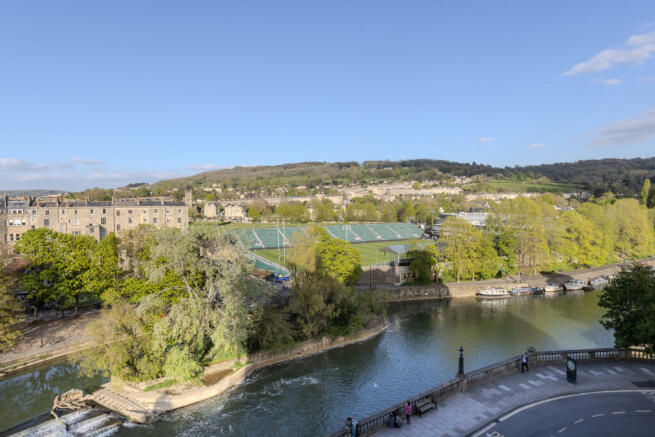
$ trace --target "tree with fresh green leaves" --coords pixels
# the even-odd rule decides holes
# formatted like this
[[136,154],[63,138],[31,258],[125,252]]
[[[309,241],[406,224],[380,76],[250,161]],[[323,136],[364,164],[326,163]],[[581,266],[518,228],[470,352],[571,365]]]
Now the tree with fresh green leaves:
[[321,229],[316,248],[316,254],[318,258],[318,269],[326,275],[336,279],[337,281],[346,285],[351,285],[355,283],[361,273],[361,254],[348,242],[344,240],[336,239],[331,238],[327,232]]
[[651,183],[650,179],[646,178],[644,181],[640,194],[639,201],[640,205],[644,206],[648,206],[648,202],[651,190]]
[[462,218],[450,216],[442,224],[440,230],[440,240],[443,245],[443,254],[458,283],[462,279],[485,279],[493,276],[498,272],[500,264],[497,254],[492,243],[488,238]]
[[438,261],[438,250],[435,244],[426,244],[424,245],[415,245],[408,250],[407,255],[408,259],[410,259],[409,270],[418,282],[428,282],[434,279],[435,272],[435,267]]
[[7,352],[22,335],[21,330],[17,328],[16,324],[22,320],[22,306],[14,294],[17,282],[14,276],[10,275],[8,271],[5,269],[4,260],[0,260],[0,276],[0,352]]
[[565,261],[569,264],[575,267],[588,267],[606,264],[613,259],[612,246],[611,240],[603,233],[601,229],[597,228],[592,221],[575,211],[567,211],[562,214],[561,219],[563,223],[563,228],[562,239],[564,243],[562,253],[565,257]]
[[542,217],[542,210],[538,203],[531,199],[520,197],[512,200],[506,200],[498,205],[495,212],[501,216],[505,224],[512,233],[516,241],[516,255],[519,271],[529,270],[535,275],[540,268],[550,264],[550,252],[546,237],[546,232]]
[[599,306],[606,309],[606,313],[602,316],[601,323],[605,328],[613,330],[616,347],[644,346],[647,352],[652,353],[655,345],[655,271],[649,266],[641,264],[634,264],[617,275],[603,291],[599,300]]

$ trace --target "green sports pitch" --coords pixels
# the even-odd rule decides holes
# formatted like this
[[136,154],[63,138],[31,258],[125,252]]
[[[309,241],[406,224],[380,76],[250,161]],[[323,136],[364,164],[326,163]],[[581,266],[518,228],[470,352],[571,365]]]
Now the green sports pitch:
[[[391,258],[383,253],[379,253],[378,249],[391,245],[409,244],[411,242],[417,240],[401,240],[397,241],[373,242],[353,244],[353,247],[360,252],[363,266],[374,265],[380,263],[385,263],[391,260]],[[281,249],[263,249],[254,251],[256,254],[276,263],[284,264],[284,251]],[[291,249],[287,248],[287,252]]]

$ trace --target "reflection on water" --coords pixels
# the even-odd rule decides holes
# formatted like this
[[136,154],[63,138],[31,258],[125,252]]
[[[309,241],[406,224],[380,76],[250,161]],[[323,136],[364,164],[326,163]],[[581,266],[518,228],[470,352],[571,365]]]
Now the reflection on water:
[[395,303],[389,305],[390,327],[384,334],[366,342],[331,350],[327,352],[261,369],[248,376],[244,382],[220,396],[166,415],[162,420],[149,425],[122,429],[118,435],[152,435],[305,436],[321,435],[336,428],[349,416],[361,418],[452,378],[457,370],[457,351],[460,345],[465,348],[465,369],[477,368],[520,353],[529,345],[541,350],[570,348],[609,347],[613,345],[613,336],[601,327],[598,320],[603,311],[597,306],[598,295],[596,291],[576,296],[563,295],[552,298],[544,296],[488,301],[465,299]]
[[100,377],[93,378],[81,377],[77,375],[77,366],[69,363],[64,360],[58,362],[46,364],[36,367],[4,380],[0,380],[0,431],[22,422],[36,415],[49,412],[52,407],[54,397],[72,388],[80,388],[87,392],[93,391],[100,387],[104,379]]

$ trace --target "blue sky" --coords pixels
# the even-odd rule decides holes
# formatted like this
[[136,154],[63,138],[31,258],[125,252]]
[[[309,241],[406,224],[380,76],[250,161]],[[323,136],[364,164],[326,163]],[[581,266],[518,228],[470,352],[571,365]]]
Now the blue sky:
[[0,4],[0,189],[32,188],[81,189],[94,186],[106,187],[196,173],[203,169],[240,165],[271,164],[311,160],[328,161],[429,158],[500,165],[519,165],[601,158],[655,156],[655,1],[629,1],[405,1],[199,1],[191,2],[14,0]]

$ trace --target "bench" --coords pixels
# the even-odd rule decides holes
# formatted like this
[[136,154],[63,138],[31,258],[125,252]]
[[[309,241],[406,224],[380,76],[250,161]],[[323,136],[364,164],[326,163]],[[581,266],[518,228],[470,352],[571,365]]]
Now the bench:
[[437,410],[437,406],[435,401],[434,403],[433,400],[429,398],[426,399],[415,404],[415,411],[418,413],[419,417],[425,412],[431,409]]

